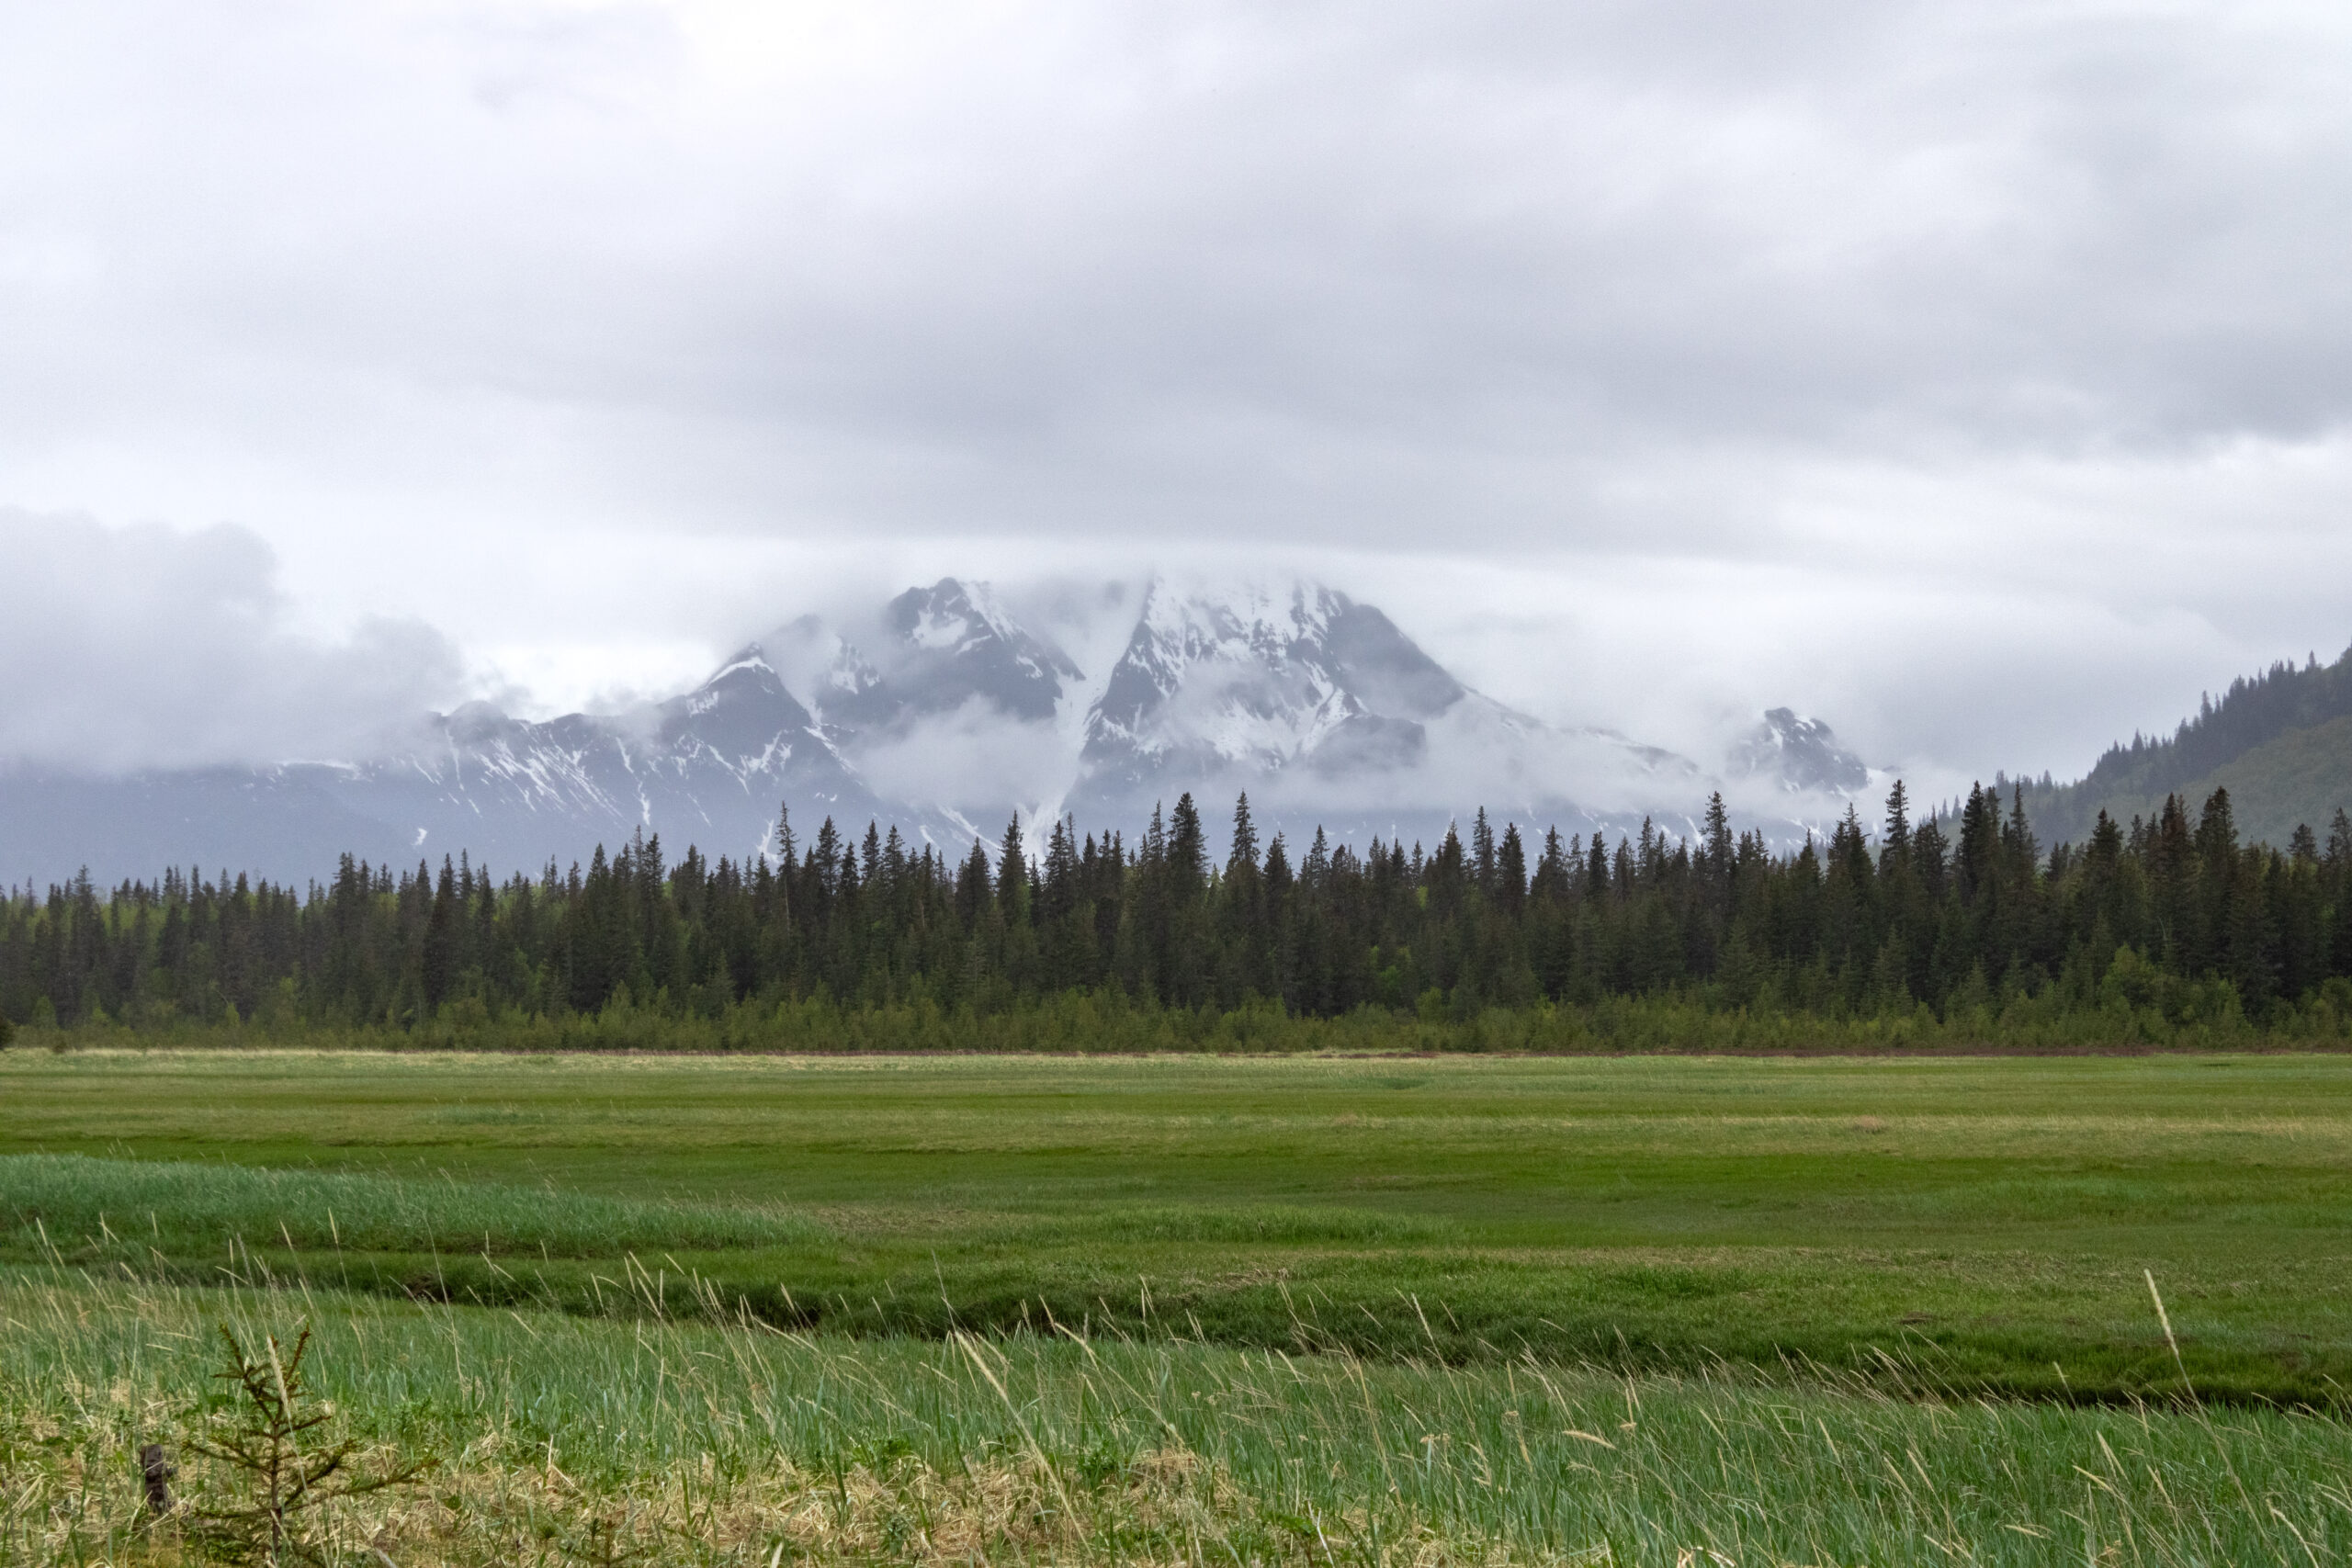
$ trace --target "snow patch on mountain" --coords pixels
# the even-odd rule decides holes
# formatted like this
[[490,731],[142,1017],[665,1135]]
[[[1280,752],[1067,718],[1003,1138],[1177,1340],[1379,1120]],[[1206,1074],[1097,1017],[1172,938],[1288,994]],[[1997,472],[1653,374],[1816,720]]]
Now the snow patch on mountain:
[[[1344,595],[1320,585],[1246,583],[1220,590],[1185,592],[1163,580],[1151,583],[1129,642],[1088,716],[1082,760],[1089,782],[1099,789],[1142,785],[1158,775],[1186,770],[1213,773],[1238,768],[1272,773],[1307,761],[1354,723],[1363,737],[1379,736],[1378,759],[1387,762],[1417,751],[1425,738],[1417,726],[1424,712],[1379,713],[1355,687],[1335,631],[1362,612]],[[1379,619],[1408,663],[1419,653]],[[1435,712],[1461,694],[1449,680]]]
[[1733,745],[1725,768],[1731,780],[1758,782],[1785,793],[1849,795],[1869,786],[1871,772],[1857,755],[1840,746],[1827,723],[1804,716],[1786,706],[1767,710],[1759,723]]

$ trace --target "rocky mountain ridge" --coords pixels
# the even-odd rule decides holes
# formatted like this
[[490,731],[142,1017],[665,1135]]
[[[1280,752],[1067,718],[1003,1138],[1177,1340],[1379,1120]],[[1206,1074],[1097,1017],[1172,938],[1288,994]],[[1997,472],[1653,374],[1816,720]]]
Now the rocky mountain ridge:
[[[744,646],[691,691],[622,713],[526,720],[478,703],[425,720],[409,746],[376,759],[105,779],[0,775],[0,871],[56,878],[86,863],[105,876],[148,874],[161,863],[230,864],[280,877],[323,876],[345,851],[381,863],[458,852],[509,870],[580,859],[639,829],[738,858],[773,850],[779,805],[804,821],[882,819],[958,855],[1011,818],[1075,813],[1083,827],[1136,829],[1155,806],[1192,790],[1216,818],[1247,789],[1265,829],[1434,840],[1471,806],[1565,831],[1620,830],[1654,812],[1679,830],[1704,800],[1710,775],[1690,761],[1603,730],[1555,728],[1474,691],[1429,656],[1381,610],[1318,583],[1144,584],[1118,657],[1091,674],[1051,636],[1022,623],[986,585],[949,578],[899,593],[852,632],[807,616]],[[1817,726],[1781,750],[1812,771],[1785,773],[1790,790],[1841,789],[1850,772],[1821,773],[1835,742]],[[1780,765],[1760,749],[1740,764],[1754,774]]]

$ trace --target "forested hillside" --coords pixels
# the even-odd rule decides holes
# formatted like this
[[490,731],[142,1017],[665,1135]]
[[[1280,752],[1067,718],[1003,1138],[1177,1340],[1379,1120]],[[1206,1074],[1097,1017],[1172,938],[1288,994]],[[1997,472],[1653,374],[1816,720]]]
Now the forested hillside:
[[0,1011],[19,1023],[163,1028],[195,1020],[402,1030],[609,1014],[714,1020],[816,1000],[842,1010],[911,1006],[932,1016],[987,1017],[1069,995],[1198,1013],[1274,1006],[1282,1016],[1317,1018],[1385,1010],[1425,1020],[1470,1019],[1485,1009],[1663,997],[1708,1010],[1889,1018],[1991,1019],[2012,1002],[2171,1020],[2277,1020],[2308,1005],[2352,1015],[2352,822],[2337,813],[2324,845],[2306,829],[2284,851],[2243,843],[2224,791],[2193,810],[2177,796],[2130,831],[2103,817],[2081,846],[2039,847],[2021,804],[1976,788],[1954,820],[1912,820],[1899,783],[1874,833],[1851,812],[1827,839],[1784,856],[1730,829],[1719,796],[1696,843],[1645,829],[1614,843],[1494,829],[1485,815],[1436,846],[1261,843],[1245,797],[1236,806],[1229,858],[1215,865],[1190,795],[1133,841],[1053,823],[1040,855],[1012,825],[993,859],[977,847],[960,864],[869,827],[859,842],[826,821],[805,849],[783,822],[783,863],[666,859],[659,840],[639,840],[585,867],[498,880],[463,862],[397,871],[345,860],[331,881],[302,889],[177,872],[103,892],[84,882],[12,897],[0,913]]
[[2261,674],[2235,680],[2217,702],[2209,695],[2170,738],[2141,737],[2111,748],[2080,782],[2025,785],[2027,812],[2038,833],[2053,841],[2086,838],[2101,809],[2122,823],[2157,817],[2168,793],[2201,801],[2218,788],[2228,789],[2242,832],[2252,840],[2283,845],[2299,824],[2322,825],[2352,802],[2352,649],[2329,665],[2278,663]]

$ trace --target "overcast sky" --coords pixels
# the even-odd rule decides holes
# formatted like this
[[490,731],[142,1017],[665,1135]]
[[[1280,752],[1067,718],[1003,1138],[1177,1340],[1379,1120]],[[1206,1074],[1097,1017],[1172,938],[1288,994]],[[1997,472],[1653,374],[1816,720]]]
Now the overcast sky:
[[1766,705],[1819,713],[1870,758],[1932,776],[2086,765],[2111,735],[2169,723],[2233,673],[2352,639],[2352,7],[2330,5],[1804,4],[1102,5],[92,3],[0,10],[0,669],[12,693],[0,752],[105,763],[324,753],[409,707],[494,689],[536,712],[693,677],[732,640],[799,609],[949,572],[1008,580],[1204,564],[1309,572],[1374,601],[1471,682],[1532,711],[1701,751]]

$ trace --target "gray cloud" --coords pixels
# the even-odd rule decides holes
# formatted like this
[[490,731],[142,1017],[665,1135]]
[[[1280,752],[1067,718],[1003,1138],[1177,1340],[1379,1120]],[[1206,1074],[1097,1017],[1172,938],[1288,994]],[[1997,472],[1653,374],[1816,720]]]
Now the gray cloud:
[[1020,575],[1083,560],[1263,558],[1363,588],[1485,688],[1552,718],[1600,721],[1697,750],[1779,702],[1826,713],[1876,761],[2079,767],[2118,727],[2161,723],[2237,668],[2344,640],[2345,502],[2352,498],[2352,300],[2339,282],[2352,195],[2352,24],[2339,7],[1983,4],[1228,6],[20,6],[0,27],[0,435],[11,501],[107,516],[238,517],[279,549],[289,592],[330,620],[421,615],[545,686],[566,659],[616,682],[640,651],[663,666],[859,580]]
[[306,635],[290,624],[268,547],[249,530],[225,525],[188,534],[156,525],[110,529],[85,520],[0,511],[0,581],[9,584],[7,612],[0,617],[0,683],[10,694],[0,709],[0,764],[108,772],[369,754],[459,687],[459,661],[447,640],[419,622],[368,621],[342,637]]
[[1010,805],[1033,811],[1040,802],[1057,802],[1077,768],[1076,745],[1050,722],[1011,722],[976,698],[960,710],[917,721],[901,730],[876,738],[852,750],[861,774],[885,798],[933,800],[973,817],[986,833],[1002,827],[991,815]]

